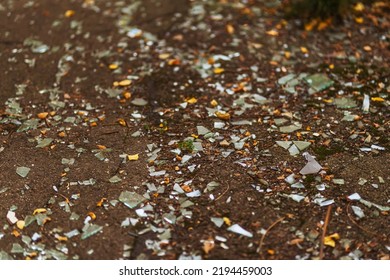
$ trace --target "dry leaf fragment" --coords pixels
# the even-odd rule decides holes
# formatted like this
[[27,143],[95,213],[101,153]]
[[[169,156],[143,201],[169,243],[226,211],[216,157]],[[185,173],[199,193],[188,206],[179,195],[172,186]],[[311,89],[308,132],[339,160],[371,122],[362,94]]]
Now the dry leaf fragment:
[[135,161],[139,159],[139,154],[135,154],[133,155],[128,155],[127,157],[129,161]]
[[336,244],[335,241],[340,239],[340,237],[338,233],[335,233],[331,235],[325,237],[323,242],[325,243],[323,244],[331,247],[335,247]]
[[367,52],[371,52],[372,50],[372,48],[368,45],[364,46],[363,49]]
[[178,59],[171,59],[168,61],[168,65],[172,66],[176,66],[181,64],[181,61]]
[[118,84],[120,86],[129,86],[131,84],[131,80],[126,79],[126,80],[119,81]]
[[210,239],[205,241],[204,240],[203,247],[203,252],[204,250],[205,254],[207,254],[212,250],[214,249],[215,245],[215,244],[214,240]]
[[106,148],[106,146],[102,145],[97,145],[98,149],[103,150],[107,149]]
[[222,120],[226,120],[226,121],[230,119],[230,114],[228,113],[226,113],[218,111],[216,112],[215,113],[215,114],[218,118]]
[[64,15],[66,15],[64,16],[68,18],[71,17],[75,14],[75,11],[73,10],[67,10]]
[[165,60],[166,59],[170,57],[170,54],[168,53],[162,53],[164,54],[159,54],[159,59]]
[[231,226],[231,222],[229,218],[225,217],[223,217],[223,220],[227,226]]
[[192,98],[186,99],[186,102],[189,104],[193,104],[197,102],[197,99],[193,97]]
[[122,126],[127,126],[127,124],[125,120],[121,118],[122,119],[118,119],[118,123]]
[[23,220],[18,220],[16,224],[17,228],[19,228],[20,230],[24,230],[23,229],[25,226],[25,221]]
[[33,211],[33,215],[40,214],[38,213],[43,213],[47,212],[47,209],[43,208],[38,208]]
[[192,191],[192,188],[191,187],[187,185],[183,185],[181,188],[187,193]]
[[225,70],[222,68],[216,68],[212,71],[216,74],[220,74],[224,72]]
[[277,31],[273,29],[268,31],[267,30],[266,34],[272,36],[278,36],[279,35],[278,31]]
[[308,49],[305,47],[300,47],[301,52],[305,54],[308,53]]
[[119,66],[116,64],[111,64],[108,66],[110,70],[116,70]]
[[235,31],[234,27],[230,24],[227,24],[226,27],[226,29],[229,34],[233,34]]
[[364,18],[362,17],[356,17],[355,20],[356,23],[361,24],[364,22]]
[[89,218],[90,216],[92,220],[95,220],[96,218],[96,214],[93,212],[89,212],[88,214]]
[[45,119],[48,115],[50,113],[46,112],[40,112],[42,113],[38,113],[37,115],[39,119]]
[[372,97],[371,100],[377,102],[383,102],[386,100],[380,97]]
[[210,104],[212,107],[216,107],[218,104],[218,102],[217,101],[213,99],[210,103]]
[[358,12],[362,12],[365,8],[364,4],[360,2],[359,2],[354,6],[354,10]]
[[123,92],[123,97],[126,99],[130,99],[131,97],[131,93],[129,92]]
[[103,197],[99,202],[98,201],[96,205],[98,206],[96,207],[101,207],[104,202],[107,201],[107,198]]

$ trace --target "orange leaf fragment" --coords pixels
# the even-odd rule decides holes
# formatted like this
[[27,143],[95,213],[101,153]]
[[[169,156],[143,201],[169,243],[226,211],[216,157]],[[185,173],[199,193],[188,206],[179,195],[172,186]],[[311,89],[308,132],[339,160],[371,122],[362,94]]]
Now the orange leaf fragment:
[[17,228],[19,228],[21,230],[24,228],[25,224],[24,220],[18,220],[16,224]]
[[38,208],[34,210],[33,215],[40,214],[38,213],[43,213],[47,212],[47,209],[43,208]]
[[197,99],[193,97],[192,98],[186,99],[186,102],[189,104],[193,104],[197,102]]
[[229,120],[230,118],[230,114],[228,113],[221,112],[217,111],[216,113],[215,111],[215,114],[219,119],[224,120]]
[[97,148],[101,150],[105,150],[107,147],[103,145],[97,145]]
[[215,245],[215,244],[214,240],[210,239],[205,241],[204,240],[203,247],[203,252],[204,250],[205,254],[207,254],[212,250],[214,249]]
[[96,203],[97,207],[101,207],[104,202],[107,201],[107,200],[108,199],[103,197],[98,203],[97,201],[97,205]]
[[125,79],[126,80],[119,81],[118,84],[120,86],[129,86],[131,84],[131,80]]
[[95,220],[96,218],[96,214],[93,212],[89,212],[88,214],[89,218],[90,216],[92,220]]
[[57,234],[56,233],[55,237],[57,240],[62,241],[68,241],[68,238],[65,236],[61,236]]
[[363,49],[367,52],[371,52],[372,50],[372,48],[368,45],[364,46]]
[[124,91],[123,96],[125,99],[130,99],[131,97],[131,93],[129,92],[125,92]]
[[46,112],[40,112],[42,113],[38,113],[37,115],[39,119],[45,119],[48,115],[50,113]]
[[127,157],[129,161],[135,161],[139,159],[139,154],[135,154],[133,155],[128,155]]
[[224,72],[225,70],[222,68],[216,68],[212,71],[216,74],[219,74]]
[[119,66],[116,64],[110,64],[109,67],[110,70],[114,70],[118,68]]
[[66,15],[64,16],[68,18],[71,17],[75,14],[75,11],[73,10],[67,10],[64,15]]
[[183,185],[181,188],[186,192],[187,192],[187,193],[192,191],[192,188],[191,187],[187,185]]
[[308,31],[312,31],[314,27],[318,24],[318,19],[314,19],[312,20],[308,23],[305,24],[305,30]]
[[265,32],[267,33],[265,34],[272,36],[278,36],[279,35],[278,31],[277,31],[273,29]]
[[380,97],[372,97],[371,100],[374,101],[379,102],[383,102],[386,100]]
[[359,2],[354,6],[354,10],[358,12],[362,12],[365,8],[364,4],[360,2]]
[[227,226],[231,226],[231,222],[229,218],[225,217],[223,217],[223,220]]
[[162,53],[164,54],[159,54],[159,59],[165,60],[166,59],[170,57],[170,54],[168,53]]
[[182,62],[178,59],[171,59],[168,61],[168,65],[173,66],[180,65],[181,63]]
[[340,239],[340,237],[338,233],[335,233],[331,235],[325,237],[323,242],[325,243],[323,244],[331,247],[335,247],[336,244],[335,241]]
[[356,17],[355,20],[356,23],[361,24],[364,22],[364,18],[362,17]]
[[121,118],[119,120],[118,118],[118,123],[122,126],[127,126],[127,124],[125,120]]
[[301,52],[306,54],[307,53],[309,52],[307,48],[305,47],[300,47]]
[[218,102],[217,101],[213,99],[210,103],[210,104],[212,107],[216,107],[218,104]]
[[226,25],[226,29],[229,34],[233,34],[235,31],[234,27],[232,26],[234,25],[228,24]]

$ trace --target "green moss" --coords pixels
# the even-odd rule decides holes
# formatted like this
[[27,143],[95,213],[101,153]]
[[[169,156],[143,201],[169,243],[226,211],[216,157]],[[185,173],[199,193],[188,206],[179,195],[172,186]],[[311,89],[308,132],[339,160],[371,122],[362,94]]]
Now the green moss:
[[193,140],[184,140],[186,141],[182,141],[178,143],[178,146],[181,150],[190,152],[192,153],[194,149],[194,147]]
[[318,160],[322,160],[326,159],[326,157],[334,154],[343,152],[344,150],[345,149],[341,146],[335,145],[331,147],[320,146],[312,148]]

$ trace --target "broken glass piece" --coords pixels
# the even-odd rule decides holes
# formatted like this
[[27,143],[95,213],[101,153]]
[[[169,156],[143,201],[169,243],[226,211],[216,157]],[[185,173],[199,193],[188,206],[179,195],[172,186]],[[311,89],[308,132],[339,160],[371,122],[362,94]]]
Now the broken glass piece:
[[98,233],[99,232],[103,229],[103,227],[98,225],[92,224],[87,224],[83,227],[82,232],[81,239],[83,240],[88,238],[93,235]]
[[227,230],[238,234],[246,236],[251,238],[252,236],[253,238],[253,234],[248,231],[244,229],[240,226],[237,224],[233,224],[235,225],[230,226]]
[[120,194],[119,199],[119,201],[126,205],[128,207],[132,209],[139,205],[141,203],[145,200],[146,200],[144,197],[134,192],[124,191]]
[[24,251],[23,247],[19,244],[17,243],[13,243],[12,246],[11,253],[23,253]]
[[343,98],[339,98],[335,99],[334,103],[336,106],[336,107],[344,109],[348,108],[352,108],[357,107],[357,105],[355,101],[351,98],[347,97],[341,97]]
[[155,176],[160,176],[165,175],[166,171],[167,170],[160,170],[162,171],[158,171],[152,172],[151,171],[150,176],[154,177]]
[[278,79],[278,84],[282,85],[286,84],[286,83],[294,78],[295,78],[295,74],[289,74],[287,75],[282,77]]
[[344,179],[332,179],[332,182],[335,184],[341,185],[345,184],[345,183]]
[[364,212],[360,207],[356,206],[351,206],[352,209],[355,215],[359,218],[363,218],[365,216]]
[[74,229],[74,230],[68,232],[64,234],[67,238],[71,238],[80,234],[80,233],[78,229]]
[[290,197],[290,198],[297,202],[298,202],[302,201],[305,197],[301,195],[296,194],[292,194],[288,196]]
[[291,185],[292,188],[298,188],[301,189],[306,187],[302,184],[302,183],[298,182]]
[[18,175],[24,178],[27,177],[27,176],[31,169],[27,167],[23,167],[24,166],[20,167],[17,167],[16,172]]
[[380,210],[381,211],[390,211],[390,207],[379,205],[363,199],[358,200],[363,204],[370,208],[373,206]]
[[366,94],[364,94],[364,98],[362,108],[363,112],[365,112],[365,113],[369,112],[370,104],[370,96]]
[[322,166],[314,159],[315,158],[308,153],[306,152],[302,154],[306,159],[307,160],[307,164],[300,170],[301,175],[314,174],[318,172],[322,169]]
[[36,129],[39,123],[39,120],[37,119],[30,119],[23,122],[23,124],[18,128],[17,132],[21,132],[25,131],[32,130]]
[[301,151],[305,150],[307,148],[311,145],[311,142],[303,141],[293,141],[293,142],[297,148]]
[[221,227],[224,223],[224,222],[223,218],[213,217],[211,217],[211,221],[218,227]]
[[340,120],[345,121],[351,122],[356,120],[360,117],[357,115],[347,114]]
[[16,216],[15,212],[11,211],[8,211],[7,214],[7,216],[6,216],[9,223],[11,224],[15,224],[18,220],[16,217]]
[[8,254],[8,253],[2,250],[0,250],[0,260],[12,260],[13,258],[9,255]]
[[201,192],[198,190],[197,190],[187,193],[186,194],[187,197],[197,197],[201,196]]
[[286,126],[279,127],[280,132],[285,133],[289,133],[293,132],[302,128],[302,124],[298,123],[296,124],[294,124]]
[[148,104],[148,103],[145,99],[141,98],[136,98],[130,102],[132,103],[132,104],[136,106],[144,106]]
[[109,182],[112,183],[117,183],[123,180],[119,177],[120,176],[115,175],[109,179]]
[[277,145],[278,145],[283,148],[287,150],[290,146],[292,142],[293,141],[276,141]]
[[290,155],[294,156],[299,154],[300,152],[296,145],[294,143],[288,150],[290,154]]
[[327,75],[321,73],[317,73],[312,75],[311,75],[304,78],[304,79],[312,88],[318,92],[319,91],[321,91],[333,85],[333,80],[329,79]]
[[204,135],[210,133],[210,129],[209,131],[206,127],[202,126],[197,126],[197,131],[198,135]]
[[53,140],[52,138],[44,138],[46,139],[42,139],[37,141],[38,143],[39,144],[35,146],[38,148],[42,148],[47,146],[51,144]]

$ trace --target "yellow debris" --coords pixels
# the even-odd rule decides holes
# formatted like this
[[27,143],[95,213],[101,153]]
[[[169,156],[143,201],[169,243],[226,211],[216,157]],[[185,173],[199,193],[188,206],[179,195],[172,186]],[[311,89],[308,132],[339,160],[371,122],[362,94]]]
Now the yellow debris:
[[128,155],[127,157],[129,161],[135,161],[139,159],[139,154],[135,154],[133,155]]

